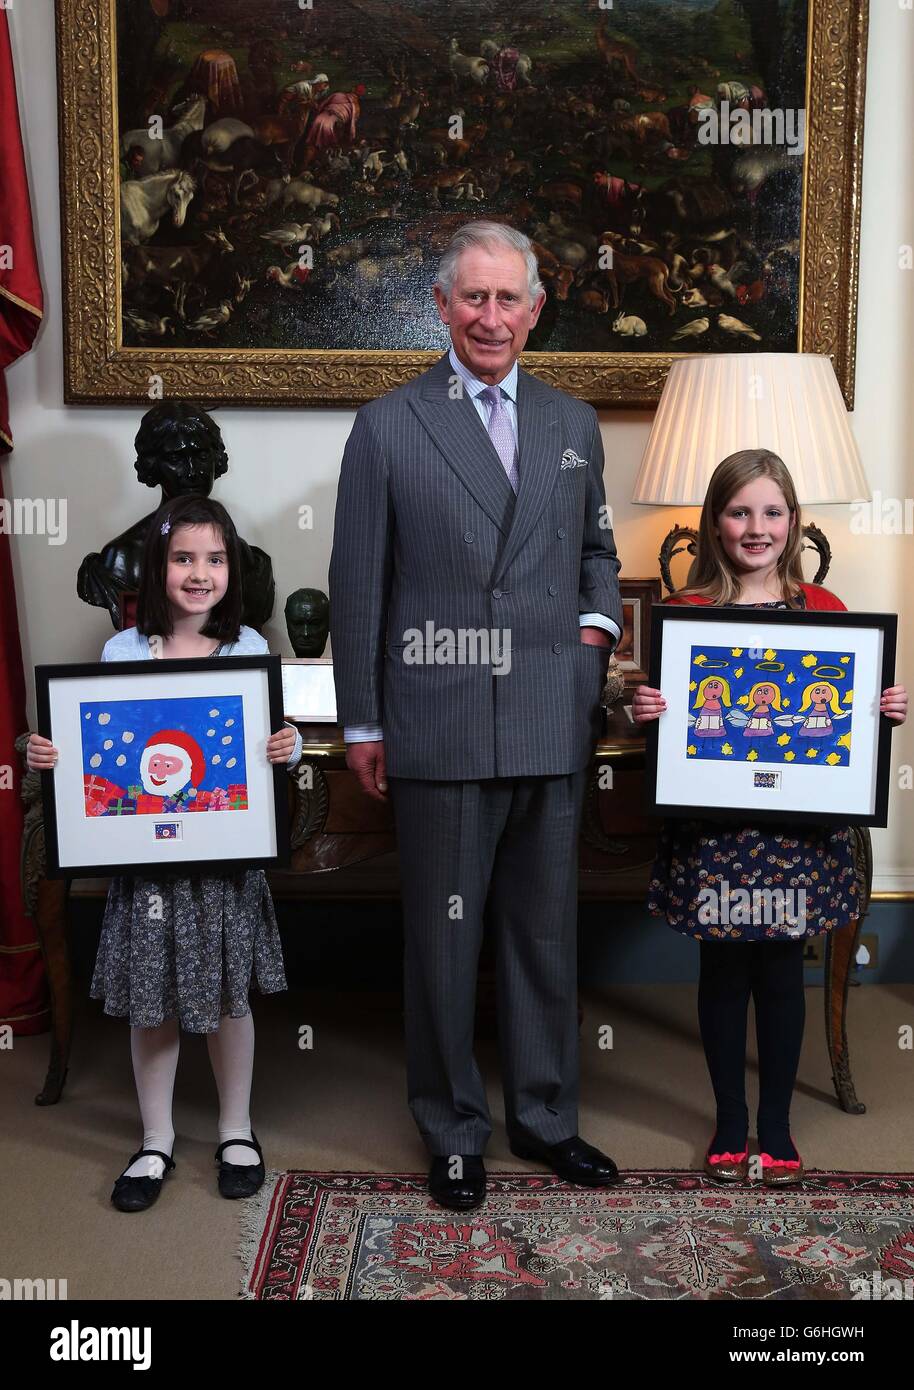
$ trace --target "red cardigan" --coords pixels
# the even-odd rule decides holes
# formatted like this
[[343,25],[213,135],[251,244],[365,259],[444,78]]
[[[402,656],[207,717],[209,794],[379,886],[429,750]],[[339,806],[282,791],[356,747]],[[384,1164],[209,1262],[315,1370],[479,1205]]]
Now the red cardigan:
[[[847,611],[846,607],[836,595],[823,587],[813,584],[802,583],[800,586],[805,596],[807,610],[814,611]],[[710,605],[713,601],[706,596],[696,595],[686,595],[682,597],[674,594],[665,602],[675,604]]]

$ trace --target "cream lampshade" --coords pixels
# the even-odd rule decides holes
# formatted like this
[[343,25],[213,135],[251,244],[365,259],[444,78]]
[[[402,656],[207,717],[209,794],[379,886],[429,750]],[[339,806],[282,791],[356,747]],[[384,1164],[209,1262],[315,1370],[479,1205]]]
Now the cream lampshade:
[[766,448],[781,456],[792,475],[800,504],[846,503],[871,497],[831,360],[822,354],[700,354],[674,359],[662,393],[633,493],[632,502],[659,505],[701,506],[713,470],[723,458],[742,449]]

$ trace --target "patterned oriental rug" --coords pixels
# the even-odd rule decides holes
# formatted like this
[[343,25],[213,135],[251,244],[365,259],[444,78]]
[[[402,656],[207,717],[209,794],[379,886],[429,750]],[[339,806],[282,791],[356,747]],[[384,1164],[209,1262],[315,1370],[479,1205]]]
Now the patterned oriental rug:
[[619,1186],[597,1192],[570,1186],[551,1174],[490,1173],[486,1204],[470,1214],[446,1212],[429,1199],[423,1175],[291,1171],[270,1174],[259,1195],[245,1206],[241,1257],[245,1267],[242,1297],[254,1300],[708,1300],[840,1300],[914,1297],[914,1174],[808,1173],[801,1186],[771,1191],[756,1183],[725,1189],[692,1171],[635,1171],[624,1174]]

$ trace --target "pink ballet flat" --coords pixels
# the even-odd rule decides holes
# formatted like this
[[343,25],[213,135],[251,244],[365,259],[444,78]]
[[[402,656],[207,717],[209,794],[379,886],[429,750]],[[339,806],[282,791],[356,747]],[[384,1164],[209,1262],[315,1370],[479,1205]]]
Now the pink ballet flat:
[[728,1152],[717,1154],[706,1154],[704,1161],[704,1171],[712,1180],[725,1183],[743,1182],[747,1180],[748,1174],[748,1151],[736,1154]]
[[768,1186],[779,1186],[799,1183],[803,1177],[805,1172],[801,1158],[790,1160],[775,1159],[766,1152],[759,1155],[762,1168],[762,1182]]

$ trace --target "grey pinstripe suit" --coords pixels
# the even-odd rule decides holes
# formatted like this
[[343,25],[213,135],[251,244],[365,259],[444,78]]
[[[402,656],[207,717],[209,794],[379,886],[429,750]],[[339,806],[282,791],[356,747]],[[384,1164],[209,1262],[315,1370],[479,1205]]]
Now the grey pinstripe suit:
[[[602,443],[594,409],[520,370],[517,397],[519,489],[516,495],[470,399],[453,389],[453,370],[446,355],[421,377],[359,410],[342,462],[330,572],[331,632],[339,723],[349,726],[381,722],[403,875],[409,1104],[433,1153],[482,1152],[490,1127],[484,1092],[471,1051],[476,968],[487,895],[499,941],[499,1026],[509,1129],[554,1143],[576,1132],[576,949],[577,836],[585,774],[596,734],[608,652],[580,641],[579,613],[600,612],[622,627],[616,553],[605,513]],[[412,628],[424,632],[430,620],[436,629],[496,631],[510,636],[510,671],[497,675],[488,664],[407,662],[403,653]]]

